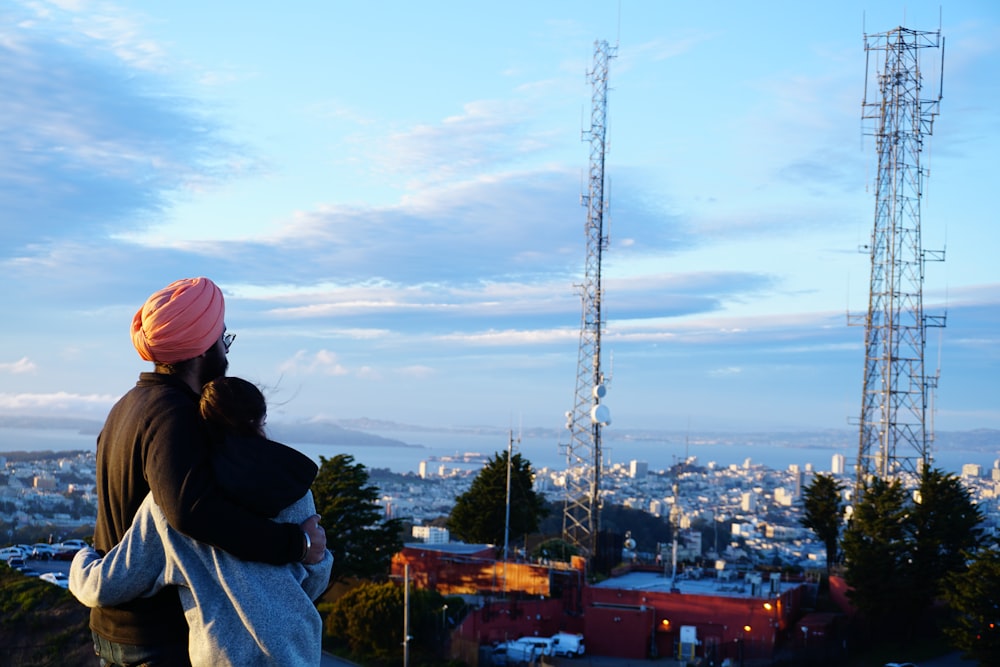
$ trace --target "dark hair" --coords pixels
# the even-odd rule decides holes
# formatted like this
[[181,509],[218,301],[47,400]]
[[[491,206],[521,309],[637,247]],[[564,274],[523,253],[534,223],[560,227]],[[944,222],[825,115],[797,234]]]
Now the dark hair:
[[266,414],[266,401],[264,395],[256,385],[239,377],[224,377],[214,379],[203,386],[200,402],[200,412],[202,417],[213,430],[240,435],[257,435],[261,433]]

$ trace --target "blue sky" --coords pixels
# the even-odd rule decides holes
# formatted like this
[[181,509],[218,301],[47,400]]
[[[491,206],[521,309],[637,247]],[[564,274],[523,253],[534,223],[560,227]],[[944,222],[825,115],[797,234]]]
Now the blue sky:
[[[237,333],[229,370],[267,388],[272,420],[369,417],[433,426],[480,424],[560,427],[573,399],[587,214],[579,202],[590,154],[580,132],[590,119],[587,76],[597,39],[619,44],[610,66],[608,183],[611,245],[605,256],[604,366],[613,372],[607,400],[616,427],[691,430],[847,428],[860,412],[864,330],[846,321],[867,308],[868,259],[858,250],[871,236],[875,150],[860,121],[866,69],[862,35],[896,28],[941,29],[947,43],[942,107],[923,157],[930,172],[923,204],[923,247],[947,250],[946,262],[927,264],[926,312],[947,314],[947,329],[931,331],[927,371],[942,368],[934,418],[937,430],[1000,428],[998,228],[993,197],[999,151],[1000,6],[992,2],[526,2],[240,3],[7,0],[0,8],[0,257],[5,289],[0,290],[0,414],[101,416],[147,365],[138,358],[127,335],[131,316],[149,293],[182,276],[208,275],[225,289],[230,330]],[[923,60],[927,95],[937,89],[940,52]]]

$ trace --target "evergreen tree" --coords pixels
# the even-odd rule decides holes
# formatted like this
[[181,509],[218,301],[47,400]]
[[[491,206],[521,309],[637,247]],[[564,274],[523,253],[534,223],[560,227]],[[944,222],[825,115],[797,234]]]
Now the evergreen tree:
[[982,666],[1000,665],[1000,547],[995,545],[978,551],[965,571],[946,574],[943,596],[952,610],[952,618],[944,631],[955,647],[961,650],[964,658],[978,661]]
[[948,573],[960,573],[966,569],[967,554],[972,552],[980,545],[982,514],[959,479],[938,469],[924,468],[908,519],[911,552],[909,567],[914,609],[925,609],[941,592],[941,583]]
[[830,569],[836,561],[839,537],[842,524],[844,507],[842,499],[843,484],[832,475],[816,474],[804,491],[804,515],[800,520],[801,525],[812,530],[825,545],[827,566],[827,575],[829,575]]
[[388,575],[392,556],[402,548],[401,519],[385,520],[383,508],[377,503],[379,496],[378,488],[368,484],[368,473],[363,464],[356,464],[351,455],[337,455],[330,459],[320,456],[321,466],[312,487],[317,509],[326,532],[328,546],[334,557],[331,581],[340,581],[350,578],[373,578]]
[[979,525],[983,516],[957,477],[928,467],[921,475],[918,486],[911,500],[898,479],[890,482],[875,478],[855,508],[855,514],[844,533],[842,544],[847,565],[846,576],[851,600],[870,622],[892,633],[900,633],[910,636],[923,631],[922,620],[942,591],[942,581],[950,573],[958,575],[966,569],[967,553],[975,550],[982,541]]
[[873,626],[881,626],[889,629],[895,614],[907,596],[908,582],[904,571],[909,555],[907,547],[907,514],[906,493],[897,479],[889,482],[876,477],[865,490],[862,500],[855,506],[853,515],[844,532],[842,546],[846,564],[846,581],[851,588],[847,593],[854,605]]
[[[447,525],[452,534],[465,542],[504,545],[507,509],[508,452],[504,451],[495,455],[476,476],[469,489],[458,497],[448,519]],[[510,459],[510,479],[509,540],[516,543],[526,535],[537,531],[540,519],[546,512],[542,496],[533,490],[533,472],[530,462],[519,454],[514,454]]]

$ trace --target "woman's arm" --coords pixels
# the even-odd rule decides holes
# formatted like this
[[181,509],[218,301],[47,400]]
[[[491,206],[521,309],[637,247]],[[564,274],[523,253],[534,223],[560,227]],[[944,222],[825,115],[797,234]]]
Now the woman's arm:
[[139,597],[152,595],[164,587],[165,551],[152,514],[156,509],[151,495],[147,495],[121,542],[113,548],[102,558],[97,551],[88,546],[77,553],[72,562],[69,574],[69,589],[82,604],[89,607],[118,605]]
[[[333,561],[333,556],[329,550],[325,550],[323,559],[317,563],[304,565],[305,577],[300,584],[311,600],[315,600],[328,589]],[[278,516],[276,520],[297,522],[302,521],[315,514],[315,505],[313,496],[310,490],[297,501],[283,510]]]

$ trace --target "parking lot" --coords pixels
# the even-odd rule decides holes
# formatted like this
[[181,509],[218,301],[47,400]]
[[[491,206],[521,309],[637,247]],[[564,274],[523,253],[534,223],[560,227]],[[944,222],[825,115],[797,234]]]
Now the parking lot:
[[24,560],[25,566],[30,570],[35,572],[40,575],[45,573],[54,572],[59,572],[63,574],[68,575],[71,563],[71,560],[64,560],[40,558],[28,558]]

